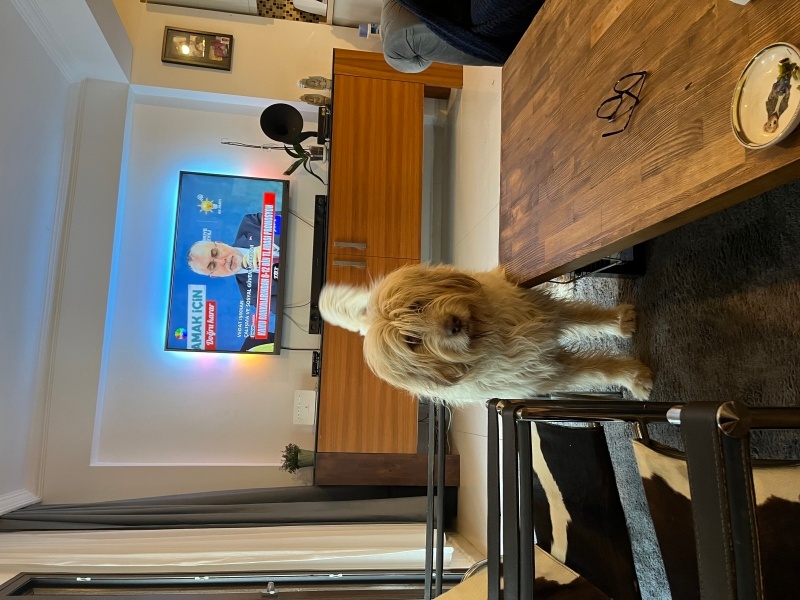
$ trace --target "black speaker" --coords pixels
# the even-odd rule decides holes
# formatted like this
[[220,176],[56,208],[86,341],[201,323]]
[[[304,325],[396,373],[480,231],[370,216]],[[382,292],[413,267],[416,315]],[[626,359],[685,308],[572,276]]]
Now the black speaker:
[[301,113],[291,105],[278,103],[270,106],[263,111],[260,118],[260,125],[262,130],[268,138],[283,143],[292,144],[296,142],[302,133],[304,123]]
[[326,251],[327,241],[327,195],[315,195],[315,212],[312,255],[311,291],[308,332],[312,334],[320,334],[322,327],[322,321],[318,304],[320,292],[325,280]]

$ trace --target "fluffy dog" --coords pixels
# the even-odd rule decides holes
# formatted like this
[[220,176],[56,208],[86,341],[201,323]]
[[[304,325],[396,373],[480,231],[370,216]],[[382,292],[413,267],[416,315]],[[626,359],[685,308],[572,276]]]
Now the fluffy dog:
[[598,351],[579,350],[570,345],[570,336],[608,334],[627,338],[635,331],[635,310],[628,303],[609,309],[581,301],[559,299],[540,288],[524,289],[511,282],[502,268],[484,272],[468,272],[448,266],[412,265],[398,269],[368,288],[335,284],[325,285],[319,298],[320,311],[324,321],[364,335],[364,354],[367,364],[378,377],[413,394],[437,398],[454,405],[494,398],[522,398],[560,391],[582,391],[612,385],[624,386],[638,399],[647,399],[652,388],[651,371],[639,361]]

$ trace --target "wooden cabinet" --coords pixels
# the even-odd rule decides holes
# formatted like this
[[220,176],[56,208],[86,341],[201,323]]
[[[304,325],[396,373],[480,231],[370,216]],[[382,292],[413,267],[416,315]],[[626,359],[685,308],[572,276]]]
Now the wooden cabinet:
[[[380,452],[415,453],[417,446],[417,401],[412,396],[387,384],[373,375],[364,362],[362,336],[338,327],[324,325],[317,437],[317,452],[356,452],[373,453]],[[401,259],[367,257],[363,258],[346,257],[341,261],[333,257],[328,266],[327,280],[341,283],[364,284],[408,262]],[[361,261],[364,266],[342,265],[336,263]]]
[[[377,485],[422,486],[427,485],[427,454],[388,453],[374,454],[338,452],[333,453],[317,452],[315,459],[315,483],[319,485]],[[445,486],[460,486],[460,457],[456,455],[447,455],[445,459]],[[434,477],[438,470],[434,470]]]
[[393,257],[412,259],[420,259],[421,229],[423,114],[423,84],[343,75],[335,78],[333,111],[328,233],[328,255],[343,255]]
[[[328,209],[326,281],[330,283],[366,284],[406,263],[420,261],[421,247],[423,117],[424,97],[428,91],[461,86],[461,67],[438,65],[428,74],[405,74],[395,71],[377,54],[335,49]],[[415,453],[417,448],[417,401],[407,393],[396,389],[375,377],[363,361],[363,337],[328,324],[323,330],[317,437],[317,452],[388,453]]]

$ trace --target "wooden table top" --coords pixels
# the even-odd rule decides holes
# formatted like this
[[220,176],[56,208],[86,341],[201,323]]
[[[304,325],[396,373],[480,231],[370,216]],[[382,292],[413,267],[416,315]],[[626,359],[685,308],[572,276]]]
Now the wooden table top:
[[[576,2],[572,0],[548,0],[503,69],[500,225],[500,260],[525,286],[543,282],[800,177],[800,130],[770,149],[746,150],[734,137],[729,119],[735,83],[751,58],[766,45],[781,41],[800,45],[800,0],[758,0],[742,7],[727,0],[615,0],[608,2]],[[641,98],[626,132],[602,139],[601,134],[616,127],[594,116],[598,105],[613,94],[612,85],[625,74],[643,70],[648,72]],[[795,80],[792,93],[800,93]]]

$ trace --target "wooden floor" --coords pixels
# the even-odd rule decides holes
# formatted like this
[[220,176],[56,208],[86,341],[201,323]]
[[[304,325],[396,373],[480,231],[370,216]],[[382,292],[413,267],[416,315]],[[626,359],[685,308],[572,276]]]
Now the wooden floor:
[[[548,0],[503,70],[500,225],[500,261],[525,285],[540,283],[800,177],[800,132],[796,131],[776,147],[748,151],[736,141],[731,129],[730,110],[734,86],[745,65],[763,46],[780,41],[800,43],[800,1],[760,0],[741,7],[728,0],[621,0],[583,3],[570,0]],[[594,115],[601,102],[613,94],[612,87],[621,76],[640,69],[648,72],[641,99],[627,131],[604,139],[601,134],[615,127]]]

